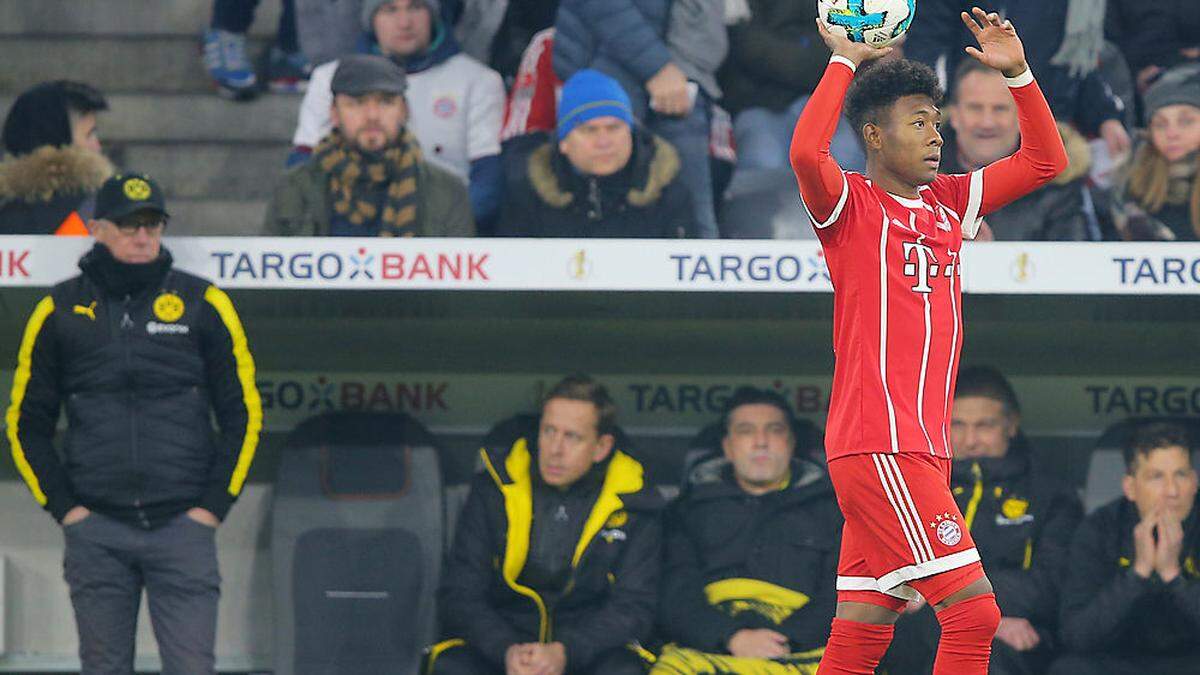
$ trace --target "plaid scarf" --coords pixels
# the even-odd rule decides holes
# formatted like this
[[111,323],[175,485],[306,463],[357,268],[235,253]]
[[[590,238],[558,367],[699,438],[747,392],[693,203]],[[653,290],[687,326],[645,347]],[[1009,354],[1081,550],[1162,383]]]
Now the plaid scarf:
[[[381,237],[409,237],[414,236],[417,211],[417,173],[422,153],[415,138],[406,127],[398,138],[381,153],[369,158],[352,145],[336,130],[327,136],[315,150],[313,158],[329,178],[328,184],[335,212],[357,226],[379,219]],[[375,197],[378,193],[376,186],[387,184],[381,215]]]

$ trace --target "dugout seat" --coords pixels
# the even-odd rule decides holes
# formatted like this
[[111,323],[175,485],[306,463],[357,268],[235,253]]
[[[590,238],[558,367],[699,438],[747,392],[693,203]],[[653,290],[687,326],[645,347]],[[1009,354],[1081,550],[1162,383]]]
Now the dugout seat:
[[304,421],[289,437],[282,452],[271,510],[271,541],[275,629],[274,672],[301,675],[417,674],[422,648],[433,640],[435,629],[435,595],[441,571],[445,521],[439,451],[432,435],[420,424],[405,414],[331,413]]
[[1143,417],[1127,419],[1109,426],[1102,434],[1090,456],[1084,490],[1084,505],[1086,513],[1090,513],[1122,495],[1121,481],[1125,473],[1123,450],[1135,429],[1142,424],[1155,421],[1161,421],[1178,423],[1187,429],[1191,440],[1193,465],[1200,467],[1197,463],[1200,458],[1200,418],[1167,417],[1151,418]]

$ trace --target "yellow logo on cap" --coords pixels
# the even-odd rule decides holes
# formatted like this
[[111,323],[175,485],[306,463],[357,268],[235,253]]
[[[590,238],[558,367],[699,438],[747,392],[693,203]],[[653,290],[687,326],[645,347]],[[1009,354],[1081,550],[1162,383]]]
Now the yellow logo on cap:
[[1015,520],[1024,516],[1027,512],[1029,504],[1028,500],[1019,499],[1014,497],[1006,500],[1001,506],[1001,510],[1004,517],[1010,520]]
[[158,296],[153,305],[153,311],[156,317],[160,320],[167,323],[172,323],[179,320],[185,312],[185,306],[183,300],[177,295],[173,293],[167,292]]
[[147,181],[137,177],[127,179],[123,184],[123,191],[126,197],[135,201],[145,201],[151,196],[151,188]]

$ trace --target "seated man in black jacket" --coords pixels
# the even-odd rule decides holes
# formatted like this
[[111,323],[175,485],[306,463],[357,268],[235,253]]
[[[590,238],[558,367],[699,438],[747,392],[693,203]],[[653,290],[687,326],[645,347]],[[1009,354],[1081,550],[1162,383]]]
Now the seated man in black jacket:
[[571,376],[558,383],[546,396],[536,439],[520,438],[508,449],[485,448],[480,452],[486,471],[476,477],[459,521],[439,595],[440,614],[448,639],[430,649],[429,673],[452,674],[560,675],[564,673],[608,675],[645,672],[633,648],[648,635],[653,624],[661,559],[660,496],[644,481],[642,464],[614,446],[616,408],[605,388],[586,376]]
[[[991,580],[1002,617],[993,643],[989,673],[993,675],[1022,675],[1042,672],[1055,653],[1055,634],[1062,577],[1068,563],[1068,544],[1082,516],[1082,506],[1074,493],[1037,469],[1033,460],[1033,448],[1020,429],[1020,408],[1015,392],[1001,373],[991,367],[968,367],[958,374],[952,415],[951,438],[954,455],[952,489]],[[914,603],[909,614],[898,624],[893,646],[885,660],[891,672],[906,673],[930,672],[940,629],[932,612]]]
[[835,579],[842,519],[825,468],[796,454],[793,413],[778,393],[746,387],[734,392],[723,416],[723,457],[715,457],[692,470],[680,497],[669,509],[665,524],[666,542],[663,593],[658,617],[663,636],[674,643],[667,646],[652,673],[815,673],[829,633],[836,602]]
[[1071,654],[1058,660],[1050,671],[1055,675],[1170,675],[1200,672],[1200,575],[1195,564],[1200,558],[1200,530],[1194,505],[1197,492],[1197,475],[1191,461],[1187,431],[1172,423],[1150,423],[1135,431],[1124,452],[1127,473],[1122,482],[1124,496],[1092,513],[1082,524],[1071,545],[1072,570],[1064,586],[1062,609],[1062,637]]

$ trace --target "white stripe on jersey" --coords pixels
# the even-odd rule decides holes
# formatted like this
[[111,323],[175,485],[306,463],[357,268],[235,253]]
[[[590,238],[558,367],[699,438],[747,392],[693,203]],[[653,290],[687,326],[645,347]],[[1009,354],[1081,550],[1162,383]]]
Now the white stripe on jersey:
[[[944,417],[951,409],[951,379],[954,372],[954,363],[958,345],[958,337],[960,318],[960,309],[956,302],[955,285],[959,264],[957,252],[949,251],[950,258],[951,272],[949,279],[949,296],[951,304],[953,326],[951,347],[949,351],[949,361],[946,372],[945,387]],[[948,425],[943,422],[942,429],[945,457],[952,458],[951,444],[947,435],[947,429]]]
[[848,199],[849,193],[849,187],[845,172],[843,170],[842,175],[843,181],[841,194],[838,201],[829,217],[824,221],[819,221],[812,213],[805,202],[802,194],[800,194],[800,201],[807,215],[816,229],[823,229],[827,228],[835,223],[840,215]]
[[970,174],[967,205],[961,221],[962,233],[965,238],[974,239],[980,229],[979,216],[983,193],[984,169],[978,169]]
[[[922,294],[924,309],[924,326],[925,330],[918,386],[916,406],[918,422],[920,428],[926,440],[931,455],[936,455],[935,450],[924,420],[925,384],[928,368],[928,363],[932,333],[931,318],[931,305],[928,292]],[[910,211],[909,218],[909,228],[918,236],[917,243],[922,244],[926,236],[920,233],[915,223],[916,214]]]
[[896,415],[888,387],[886,362],[887,350],[887,328],[888,322],[887,315],[888,299],[887,244],[889,228],[888,215],[883,208],[880,243],[880,258],[881,297],[880,306],[881,311],[880,322],[880,371],[882,387],[887,407],[891,450],[894,454],[899,452],[899,448]]

